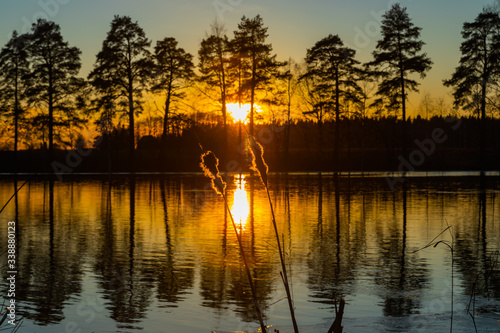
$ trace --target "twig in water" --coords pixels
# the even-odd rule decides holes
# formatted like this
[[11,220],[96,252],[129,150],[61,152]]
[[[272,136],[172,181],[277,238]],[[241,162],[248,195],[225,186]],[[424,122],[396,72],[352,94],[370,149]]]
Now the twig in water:
[[28,179],[18,188],[16,190],[9,199],[0,210],[0,213],[4,212],[3,211],[10,202],[16,195],[29,181],[29,179]]
[[337,306],[335,302],[335,309],[336,317],[332,325],[328,331],[328,333],[342,333],[343,331],[343,326],[341,325],[344,311],[345,303],[344,299],[341,299],[340,302],[339,308],[337,311]]
[[[448,225],[448,223],[446,220],[448,227],[446,228],[435,237],[425,246],[412,252],[412,253],[416,253],[425,249],[429,247],[436,247],[440,244],[444,244],[450,249],[451,253],[451,300],[450,329],[450,333],[452,333],[453,327],[454,303],[454,252],[453,247],[454,239],[453,235],[451,231],[452,226]],[[435,242],[437,238],[447,231],[451,232],[450,233],[451,239],[451,245],[449,241],[442,240]]]

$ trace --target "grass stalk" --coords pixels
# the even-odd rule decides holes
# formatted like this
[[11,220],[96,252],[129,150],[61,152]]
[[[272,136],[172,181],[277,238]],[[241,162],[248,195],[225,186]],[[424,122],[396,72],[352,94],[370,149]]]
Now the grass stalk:
[[237,227],[230,209],[226,195],[222,193],[225,203],[225,205],[230,217],[237,239],[239,246],[240,251],[244,265],[247,277],[250,285],[254,306],[257,313],[261,328],[262,332],[266,333],[267,331],[266,327],[263,321],[262,314],[258,301],[256,297],[256,291],[253,282],[252,276],[249,267],[245,252],[243,246],[240,233],[238,231]]
[[279,234],[276,221],[274,210],[268,186],[267,177],[268,166],[265,162],[263,155],[264,152],[262,146],[251,136],[249,136],[251,152],[253,158],[252,161],[252,169],[258,172],[266,190],[272,216],[272,220],[281,264],[282,273],[281,275],[287,297],[291,317],[295,333],[299,333],[298,326],[296,320],[293,302],[290,290],[287,271]]
[[271,199],[269,190],[266,184],[265,187],[270,205],[272,216],[272,221],[275,233],[279,254],[282,269],[282,273],[281,277],[284,285],[287,297],[290,312],[293,326],[295,333],[299,333],[298,326],[296,320],[294,308],[291,295],[286,267],[283,252],[281,245],[279,234],[277,227],[274,210]]
[[264,323],[261,310],[258,302],[255,288],[242,242],[241,237],[239,233],[232,214],[230,210],[226,194],[225,193],[226,184],[220,175],[218,167],[219,161],[213,152],[209,151],[201,155],[202,161],[200,165],[204,171],[206,176],[210,178],[215,191],[223,197],[225,204],[225,208],[228,212],[236,235],[242,259],[244,264],[245,270],[250,286],[253,303],[258,316],[259,322],[261,327],[262,333],[267,333],[267,329]]

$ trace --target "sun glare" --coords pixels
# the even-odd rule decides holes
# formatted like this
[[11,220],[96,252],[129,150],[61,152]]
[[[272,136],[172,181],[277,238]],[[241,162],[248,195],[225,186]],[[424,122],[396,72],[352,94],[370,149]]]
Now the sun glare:
[[246,183],[245,176],[241,175],[240,177],[235,178],[235,182],[237,187],[234,193],[234,197],[233,204],[231,209],[231,213],[233,216],[235,222],[239,227],[240,225],[243,231],[247,222],[250,210],[249,205],[247,194],[245,187]]
[[[249,104],[242,104],[241,106],[237,103],[230,103],[225,105],[228,113],[232,117],[234,122],[237,123],[241,121],[242,123],[247,124],[249,121],[249,115],[251,107],[251,105]],[[254,108],[255,112],[261,112],[261,110],[260,106],[254,104]]]

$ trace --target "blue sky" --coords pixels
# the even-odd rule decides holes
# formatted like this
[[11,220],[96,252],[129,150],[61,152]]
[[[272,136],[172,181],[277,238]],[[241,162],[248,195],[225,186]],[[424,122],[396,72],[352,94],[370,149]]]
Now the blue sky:
[[[196,56],[199,44],[215,18],[223,21],[230,37],[243,15],[250,17],[260,14],[269,30],[269,41],[280,59],[285,60],[292,56],[297,62],[303,59],[307,50],[317,41],[329,34],[338,34],[346,44],[357,50],[357,58],[361,61],[371,61],[371,54],[379,37],[380,15],[392,5],[393,0],[266,0],[39,0],[0,0],[0,44],[4,46],[13,30],[24,31],[39,17],[49,18],[61,26],[63,36],[70,44],[81,48],[83,64],[81,75],[85,77],[91,69],[97,53],[100,49],[114,15],[128,15],[139,23],[153,43],[168,36],[175,37],[186,50]],[[414,24],[422,28],[422,39],[427,44],[424,48],[434,63],[433,68],[422,82],[421,92],[430,92],[432,97],[449,96],[450,90],[442,87],[442,80],[450,77],[460,58],[461,29],[464,22],[473,20],[485,5],[493,4],[494,0],[485,1],[457,0],[400,0],[401,5],[407,7]],[[419,96],[413,95],[410,103],[418,107]]]

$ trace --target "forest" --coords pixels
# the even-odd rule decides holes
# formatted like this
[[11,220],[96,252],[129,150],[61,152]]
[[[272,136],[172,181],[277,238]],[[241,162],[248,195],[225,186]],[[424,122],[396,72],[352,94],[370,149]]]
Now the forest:
[[396,2],[383,16],[381,36],[369,62],[362,63],[356,59],[356,51],[346,46],[340,36],[331,34],[312,44],[303,60],[280,61],[267,41],[268,31],[260,14],[252,18],[243,16],[231,37],[222,23],[214,21],[199,46],[197,58],[183,49],[174,37],[166,37],[153,44],[139,24],[128,16],[115,16],[90,73],[86,78],[81,77],[81,50],[65,41],[59,24],[40,18],[27,34],[14,33],[0,52],[0,172],[45,172],[61,174],[75,172],[120,172],[199,171],[199,156],[203,149],[213,150],[221,160],[221,171],[235,172],[248,170],[248,136],[252,136],[263,145],[269,166],[274,171],[347,171],[498,170],[500,166],[500,17],[498,9],[487,7],[473,21],[463,23],[461,57],[453,76],[443,79],[443,84],[453,89],[453,107],[442,98],[432,98],[429,93],[421,94],[417,117],[408,117],[408,95],[415,92],[433,64],[425,49],[420,27],[414,25],[406,9]]

